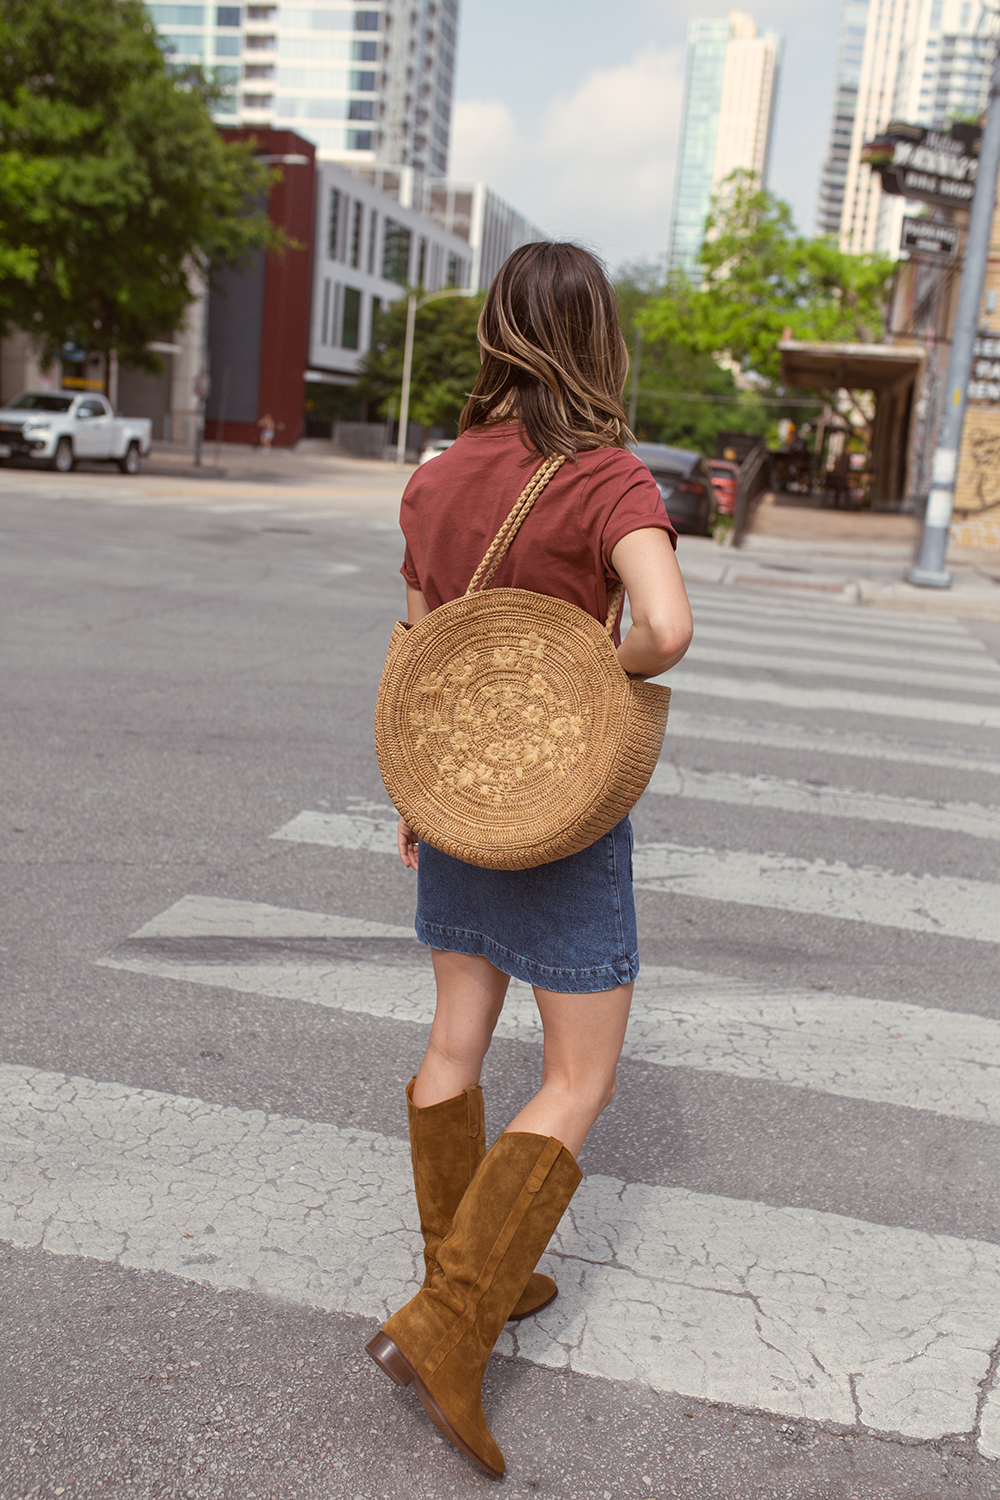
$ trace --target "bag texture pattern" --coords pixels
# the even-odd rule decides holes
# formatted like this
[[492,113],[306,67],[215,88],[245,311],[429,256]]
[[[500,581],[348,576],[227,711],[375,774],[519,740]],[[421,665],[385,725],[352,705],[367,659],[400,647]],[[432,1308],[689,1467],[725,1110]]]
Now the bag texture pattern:
[[619,664],[611,636],[622,593],[616,589],[605,625],[569,601],[521,589],[475,587],[492,577],[524,516],[561,460],[551,460],[536,473],[503,526],[464,596],[439,607],[413,626],[398,621],[392,633],[376,704],[375,743],[381,773],[392,803],[421,840],[462,861],[487,868],[517,870],[546,864],[588,848],[626,816],[647,786],[662,747],[670,694],[668,687],[630,679]]

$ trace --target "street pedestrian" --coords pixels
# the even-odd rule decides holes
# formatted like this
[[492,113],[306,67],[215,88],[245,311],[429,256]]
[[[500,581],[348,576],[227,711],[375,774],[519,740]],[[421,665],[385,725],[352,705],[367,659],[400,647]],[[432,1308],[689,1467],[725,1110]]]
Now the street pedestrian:
[[[417,936],[431,948],[438,997],[428,1047],[407,1095],[412,1164],[427,1270],[422,1288],[366,1345],[371,1358],[398,1384],[414,1384],[430,1419],[451,1442],[495,1478],[504,1472],[504,1457],[489,1431],[481,1403],[482,1372],[506,1320],[536,1313],[557,1295],[556,1283],[534,1269],[582,1177],[576,1160],[590,1127],[612,1098],[638,962],[631,870],[632,833],[628,817],[586,850],[538,868],[501,872],[464,863],[421,841],[401,818],[397,845],[404,865],[417,871]],[[619,579],[629,596],[632,624],[624,640],[614,634],[620,663],[633,677],[655,677],[683,657],[692,636],[691,614],[674,552],[675,535],[652,475],[625,446],[630,437],[622,398],[629,361],[610,285],[601,263],[575,244],[541,242],[522,246],[507,259],[490,288],[478,325],[482,369],[461,417],[459,440],[409,479],[400,510],[406,545],[403,567],[410,624],[462,593],[526,479],[545,458],[567,456],[521,529],[493,582],[570,600],[602,622]],[[486,1152],[480,1071],[512,976],[531,983],[544,1029],[542,1085]]]
[[261,416],[257,422],[259,447],[265,452],[271,452],[276,430],[275,419],[268,413]]

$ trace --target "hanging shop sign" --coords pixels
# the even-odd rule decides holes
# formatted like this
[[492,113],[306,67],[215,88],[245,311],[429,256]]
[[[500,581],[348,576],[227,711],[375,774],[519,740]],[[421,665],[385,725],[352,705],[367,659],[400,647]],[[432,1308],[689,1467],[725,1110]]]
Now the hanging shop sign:
[[883,192],[943,207],[970,206],[975,188],[981,132],[980,127],[957,123],[946,132],[891,121],[885,132],[862,148],[861,160],[880,174]]
[[930,254],[947,258],[956,258],[960,234],[956,226],[922,218],[905,217],[903,221],[900,247],[903,252]]
[[982,334],[975,339],[973,365],[967,389],[967,396],[970,401],[1000,403],[1000,336]]

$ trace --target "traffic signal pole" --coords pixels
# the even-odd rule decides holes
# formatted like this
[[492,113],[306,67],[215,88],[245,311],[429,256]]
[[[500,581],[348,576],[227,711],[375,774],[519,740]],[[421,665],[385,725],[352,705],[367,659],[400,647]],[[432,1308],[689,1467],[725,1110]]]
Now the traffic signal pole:
[[992,72],[987,112],[981,139],[976,185],[972,202],[966,252],[953,333],[946,387],[947,396],[932,467],[932,483],[925,514],[919,559],[906,575],[909,582],[922,587],[949,588],[952,581],[945,565],[969,381],[972,369],[1000,165],[1000,49],[998,45]]

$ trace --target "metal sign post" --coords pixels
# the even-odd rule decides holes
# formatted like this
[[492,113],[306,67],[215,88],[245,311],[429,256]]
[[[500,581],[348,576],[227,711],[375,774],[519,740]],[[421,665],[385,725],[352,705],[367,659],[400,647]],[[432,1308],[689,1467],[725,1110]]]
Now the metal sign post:
[[979,165],[971,211],[967,246],[954,327],[946,385],[946,401],[932,466],[932,485],[927,504],[918,563],[906,575],[909,582],[922,587],[949,588],[952,580],[945,566],[968,389],[975,349],[1000,162],[1000,52],[998,48],[991,77],[988,108],[980,146]]

